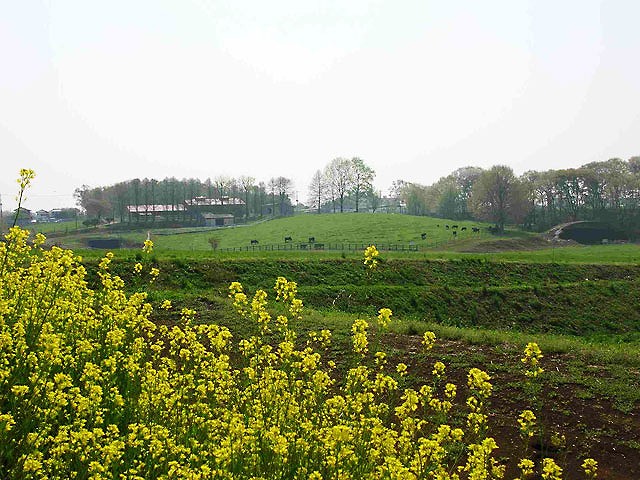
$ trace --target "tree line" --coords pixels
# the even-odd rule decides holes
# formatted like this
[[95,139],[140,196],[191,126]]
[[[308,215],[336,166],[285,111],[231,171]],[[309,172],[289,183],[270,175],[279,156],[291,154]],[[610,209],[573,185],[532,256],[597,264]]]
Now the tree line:
[[528,171],[517,177],[510,167],[499,165],[486,170],[478,167],[466,167],[458,169],[429,186],[398,180],[393,183],[392,194],[398,196],[406,205],[407,213],[415,215],[428,215],[454,219],[477,219],[495,223],[498,230],[502,231],[506,223],[520,224],[529,230],[543,231],[557,224],[580,220],[603,221],[616,224],[621,230],[632,231],[640,228],[640,157],[636,156],[625,161],[619,158],[589,163],[577,168],[542,171]]
[[[139,217],[132,218],[127,206],[132,205],[165,205],[178,212],[181,207],[197,197],[219,199],[222,203],[229,198],[241,198],[244,203],[243,215],[246,219],[266,215],[283,215],[291,212],[291,201],[290,197],[293,187],[292,179],[281,176],[272,178],[267,182],[257,182],[255,178],[250,176],[232,177],[220,176],[213,179],[200,180],[193,178],[187,179],[167,178],[160,180],[150,178],[128,180],[104,187],[90,187],[85,185],[75,190],[74,195],[77,203],[89,216],[97,219],[112,218],[123,222],[140,221]],[[191,214],[185,210],[183,221]]]

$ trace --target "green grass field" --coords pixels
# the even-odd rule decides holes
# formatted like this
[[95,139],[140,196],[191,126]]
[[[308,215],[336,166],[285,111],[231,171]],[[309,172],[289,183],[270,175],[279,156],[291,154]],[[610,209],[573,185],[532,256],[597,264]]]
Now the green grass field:
[[[185,259],[216,258],[324,258],[358,258],[361,253],[348,249],[360,245],[394,245],[417,248],[418,252],[383,252],[384,258],[443,259],[480,259],[494,261],[546,263],[636,263],[640,262],[640,246],[633,244],[585,246],[580,245],[554,246],[536,235],[516,230],[508,230],[504,236],[493,236],[486,231],[487,225],[474,222],[456,222],[460,228],[466,225],[467,231],[460,231],[456,238],[444,226],[455,222],[434,218],[387,214],[349,214],[302,215],[229,228],[191,230],[185,229],[145,229],[124,233],[110,233],[105,229],[79,234],[70,231],[69,235],[54,238],[56,243],[75,250],[89,258],[95,258],[105,252],[86,250],[86,238],[103,238],[113,236],[120,238],[130,245],[141,245],[149,231],[156,246],[156,255],[162,258]],[[308,241],[309,237],[315,237],[316,243],[345,245],[345,251],[298,250],[297,245]],[[117,255],[126,258],[135,255],[138,250],[122,249]],[[214,252],[208,240],[213,237],[219,240],[219,248]],[[72,226],[64,224],[50,224],[51,228],[61,229]],[[253,238],[260,241],[254,252],[250,243]],[[469,229],[474,225],[482,228],[480,233],[475,234]],[[288,235],[294,240],[290,245],[283,242]],[[276,251],[265,251],[266,246],[273,246]],[[423,241],[420,233],[427,233],[427,238]],[[246,251],[226,251],[233,248]],[[285,251],[281,248],[294,248]]]
[[74,220],[69,220],[69,221],[45,223],[38,223],[34,224],[27,229],[44,234],[57,233],[67,233],[74,232],[75,230],[87,228],[83,225],[81,220],[76,221]]

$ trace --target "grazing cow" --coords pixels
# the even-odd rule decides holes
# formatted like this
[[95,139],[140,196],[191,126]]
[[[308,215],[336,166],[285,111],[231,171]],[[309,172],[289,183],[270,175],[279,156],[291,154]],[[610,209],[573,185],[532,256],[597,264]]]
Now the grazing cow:
[[453,230],[452,233],[455,238],[457,235],[457,231],[455,230]]
[[422,240],[425,240],[427,236],[427,235],[426,233],[422,233],[421,236]]
[[452,228],[453,229],[457,229],[458,227],[458,225],[452,225],[451,229]]
[[467,229],[466,225],[465,227],[464,225],[461,229],[461,231],[466,231]]
[[445,225],[445,227],[448,231],[450,227],[449,226],[449,225]]
[[436,227],[439,228],[440,228],[440,224],[437,224]]
[[286,237],[284,237],[284,242],[287,243],[292,242],[292,237],[288,236]]
[[250,241],[251,245],[257,245],[259,243],[257,239],[253,239]]
[[477,227],[472,227],[472,231],[475,233],[479,233],[480,231],[481,230]]
[[315,237],[309,237],[308,243],[314,243],[315,241]]

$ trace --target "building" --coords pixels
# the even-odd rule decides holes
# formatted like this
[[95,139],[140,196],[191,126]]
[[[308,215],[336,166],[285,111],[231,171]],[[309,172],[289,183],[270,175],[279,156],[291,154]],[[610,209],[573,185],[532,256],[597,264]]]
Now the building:
[[159,220],[166,220],[172,218],[177,218],[181,216],[186,209],[184,205],[180,204],[176,205],[166,205],[150,204],[148,205],[127,205],[127,211],[130,216],[140,219],[148,220],[152,219]]
[[49,222],[51,217],[49,211],[42,209],[41,209],[35,212],[35,220],[38,222]]
[[205,213],[224,214],[230,214],[236,217],[240,217],[244,214],[246,205],[243,199],[225,196],[218,198],[208,198],[201,196],[185,202],[186,209],[201,214]]
[[151,222],[156,223],[160,222],[196,224],[202,226],[225,226],[234,224],[236,218],[242,217],[245,212],[245,203],[241,198],[227,197],[216,198],[196,197],[180,204],[174,205],[159,205],[155,204],[145,205],[127,205],[127,211],[132,222]]
[[217,227],[228,226],[233,225],[235,220],[234,215],[230,214],[203,213],[201,215],[204,220],[204,225],[210,227]]

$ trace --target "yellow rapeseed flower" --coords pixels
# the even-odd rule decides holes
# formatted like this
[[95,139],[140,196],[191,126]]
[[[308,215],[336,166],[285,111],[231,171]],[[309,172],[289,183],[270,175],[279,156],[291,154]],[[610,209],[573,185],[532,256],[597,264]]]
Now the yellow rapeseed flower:
[[585,459],[582,465],[583,471],[584,469],[585,475],[589,478],[596,478],[597,476],[597,472],[598,462],[592,458],[589,458]]
[[364,254],[364,265],[371,269],[375,269],[378,264],[378,260],[379,252],[375,246],[371,245],[365,249]]
[[142,249],[145,254],[149,254],[152,253],[154,245],[153,241],[149,240],[151,239],[146,239],[143,244],[143,245]]
[[543,467],[542,474],[542,478],[545,480],[562,480],[563,469],[557,465],[553,459],[549,458],[544,458],[542,466]]

